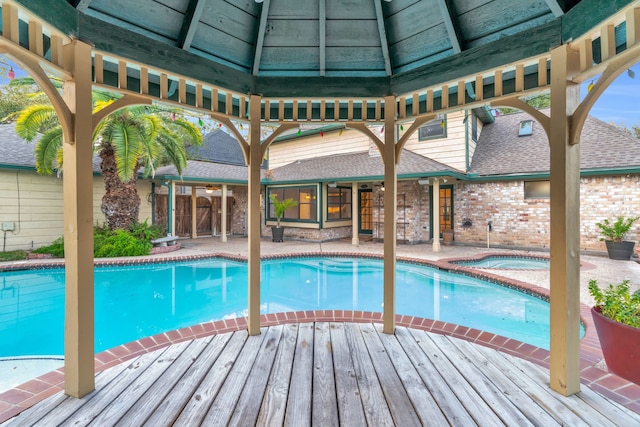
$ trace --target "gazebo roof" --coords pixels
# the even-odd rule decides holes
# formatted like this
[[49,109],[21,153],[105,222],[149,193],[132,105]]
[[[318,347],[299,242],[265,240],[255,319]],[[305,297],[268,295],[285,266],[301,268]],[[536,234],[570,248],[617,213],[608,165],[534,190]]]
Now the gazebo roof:
[[[603,2],[594,0],[391,0],[240,0],[66,0],[76,10],[69,10],[59,3],[53,9],[46,0],[31,0],[30,9],[104,52],[170,71],[241,93],[261,94],[266,97],[381,96],[404,93],[547,53],[551,48],[580,35],[627,4],[625,0]],[[538,72],[534,66],[524,74]]]

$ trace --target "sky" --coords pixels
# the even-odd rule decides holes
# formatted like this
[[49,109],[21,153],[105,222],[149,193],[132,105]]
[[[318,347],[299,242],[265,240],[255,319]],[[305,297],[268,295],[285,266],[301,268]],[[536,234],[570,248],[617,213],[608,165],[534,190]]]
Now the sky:
[[[633,126],[640,126],[640,62],[631,68],[635,74],[635,78],[631,78],[627,72],[623,72],[604,92],[591,110],[590,114],[607,123],[611,123],[629,128]],[[592,80],[587,81],[582,84],[581,91],[582,98],[586,95],[588,84],[592,81],[596,82],[599,76],[597,76]],[[16,77],[22,77],[27,75],[24,71],[14,66]],[[7,84],[6,79],[0,77],[0,84]],[[0,56],[0,62],[4,61],[8,58]]]
[[[636,77],[632,79],[627,72],[623,72],[604,92],[591,109],[590,114],[607,123],[624,124],[625,127],[640,126],[640,64],[636,64],[631,68]],[[586,93],[586,86],[590,82],[585,82],[581,91],[583,97]]]

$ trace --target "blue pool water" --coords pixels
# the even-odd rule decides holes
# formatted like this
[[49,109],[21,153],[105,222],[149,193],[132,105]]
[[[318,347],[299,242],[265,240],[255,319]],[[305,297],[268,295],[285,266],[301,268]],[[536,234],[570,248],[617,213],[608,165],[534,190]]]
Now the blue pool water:
[[463,261],[455,262],[455,264],[471,267],[480,268],[511,269],[526,269],[530,270],[541,269],[539,270],[548,269],[550,265],[548,259],[540,258],[506,257],[494,256],[490,256],[479,260],[469,261]]
[[[113,267],[96,267],[95,272],[95,352],[100,351],[147,336],[212,320],[245,316],[247,304],[247,267],[245,263],[216,259],[174,263]],[[549,347],[549,305],[542,300],[514,290],[473,278],[418,265],[397,263],[397,313],[439,320],[476,328],[523,341],[544,348]],[[331,309],[382,311],[383,289],[382,260],[340,258],[301,258],[262,261],[261,313],[289,311]],[[0,357],[34,355],[63,355],[64,304],[64,269],[48,269],[0,273]]]

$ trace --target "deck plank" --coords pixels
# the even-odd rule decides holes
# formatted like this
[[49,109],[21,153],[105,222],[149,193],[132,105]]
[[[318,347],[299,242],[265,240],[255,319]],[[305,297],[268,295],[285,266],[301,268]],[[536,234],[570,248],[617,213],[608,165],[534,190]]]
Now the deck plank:
[[126,390],[132,382],[159,359],[163,357],[167,351],[175,352],[181,348],[173,349],[169,347],[156,353],[144,354],[131,363],[127,363],[127,368],[124,370],[105,387],[101,389],[98,398],[98,394],[90,394],[80,399],[68,397],[57,407],[40,420],[36,425],[49,426],[70,423],[69,419],[73,419],[73,423],[80,425],[86,425],[103,409]]
[[[588,426],[581,418],[571,411],[559,401],[552,390],[548,386],[548,381],[543,384],[535,383],[525,372],[532,367],[528,365],[523,369],[516,365],[508,363],[501,353],[478,345],[477,350],[483,353],[488,359],[493,361],[511,381],[512,381],[522,390],[536,400],[541,407],[562,425],[581,426]],[[519,358],[513,358],[514,363]]]
[[463,355],[464,353],[476,367],[490,377],[500,390],[513,404],[517,408],[526,416],[528,420],[537,425],[551,426],[560,424],[552,417],[539,405],[537,401],[518,387],[515,383],[505,376],[501,368],[491,361],[481,352],[477,350],[478,346],[460,339],[451,339],[450,342],[456,346]]
[[279,425],[283,425],[285,416],[286,405],[292,370],[298,332],[298,324],[289,324],[284,326],[283,335],[280,341],[272,370],[270,374],[260,412],[256,424],[266,426]]
[[349,350],[344,324],[340,323],[330,323],[330,330],[333,355],[335,378],[335,389],[339,418],[341,424],[353,427],[366,426],[366,421],[352,359]]
[[269,377],[280,341],[283,334],[283,325],[277,325],[269,328],[265,334],[264,339],[258,353],[259,357],[254,362],[247,379],[230,421],[229,425],[255,425],[256,423]]
[[231,338],[220,355],[209,370],[205,377],[190,398],[183,409],[175,420],[173,425],[180,426],[187,426],[200,425],[207,411],[214,401],[228,374],[236,359],[240,353],[248,336],[247,331],[239,331],[233,333]]
[[418,342],[442,376],[447,385],[457,396],[459,400],[465,407],[467,411],[477,424],[490,426],[501,425],[502,422],[489,406],[476,392],[444,354],[430,338],[428,332],[414,330],[410,330],[411,333]]
[[311,379],[313,374],[313,348],[314,326],[313,322],[306,324],[300,324],[298,334],[292,370],[284,423],[289,426],[311,425],[312,385]]
[[338,425],[338,405],[336,395],[336,391],[331,337],[330,332],[329,323],[325,322],[316,322],[314,330],[314,349],[313,370],[312,391],[313,395],[312,400],[312,423],[319,426],[330,425]]
[[396,425],[407,426],[421,426],[420,420],[412,403],[383,345],[378,336],[374,324],[366,323],[360,326],[363,338],[366,345],[381,386]]
[[357,380],[367,423],[372,426],[390,426],[394,424],[392,416],[381,388],[380,383],[363,338],[359,326],[354,324],[345,324],[345,331],[347,338]]
[[[116,426],[121,426],[142,425],[155,409],[163,400],[177,385],[190,366],[201,356],[203,351],[211,340],[211,336],[205,339],[192,341],[189,345],[174,361],[171,368],[161,373],[160,377],[125,411],[121,411],[119,422],[115,423]],[[116,419],[116,413],[110,413],[108,420],[111,425]]]
[[[266,336],[269,335],[266,328],[262,328],[260,335],[250,336],[247,339],[240,353],[236,359],[218,395],[207,412],[202,424],[206,425],[228,425],[234,410],[258,355],[258,353]],[[259,396],[260,400],[263,396]]]
[[430,359],[430,351],[426,351],[411,334],[406,328],[397,328],[395,334],[409,358],[416,368],[423,382],[434,398],[441,410],[447,418],[450,425],[459,426],[475,425],[474,421],[456,395],[449,387],[442,387],[446,383]]
[[[128,385],[126,394],[120,394],[108,405],[95,415],[89,424],[95,426],[101,426],[114,423],[126,414],[126,413],[136,401],[140,395],[141,397],[166,371],[171,371],[175,361],[180,359],[180,356],[189,350],[189,347],[201,344],[193,341],[186,341],[170,347],[134,380]],[[80,411],[73,416],[73,422],[77,425],[83,423],[82,419],[79,419]],[[84,419],[88,419],[90,415],[86,414]],[[131,398],[135,395],[135,399]]]
[[[123,363],[97,374],[95,383],[96,389],[81,399],[73,399],[61,392],[49,397],[38,404],[31,407],[21,413],[19,418],[14,418],[7,421],[3,426],[15,426],[34,425],[64,402],[69,400],[68,406],[74,405],[78,408],[99,393],[98,391],[107,386],[113,379],[117,377],[132,364],[135,364],[140,357],[130,360],[129,364]],[[68,412],[72,411],[71,407],[68,407]],[[154,356],[144,355],[148,358]]]
[[393,335],[383,334],[379,325],[371,323],[318,322],[263,327],[259,336],[249,337],[246,330],[188,341],[146,354],[98,374],[95,391],[79,400],[58,393],[2,425],[96,425],[147,426],[189,425],[346,425],[350,426],[433,425],[530,425],[615,426],[640,425],[640,415],[586,388],[575,396],[563,397],[548,387],[548,370],[521,359],[459,339],[401,327]]
[[197,388],[201,383],[206,373],[210,371],[214,363],[222,352],[227,344],[232,338],[233,334],[223,334],[214,336],[202,353],[194,362],[180,380],[172,389],[168,390],[170,394],[165,396],[163,400],[148,417],[143,424],[148,427],[154,427],[169,426],[173,424],[176,418],[194,393]]
[[[634,417],[629,414],[623,414],[619,407],[610,403],[610,402],[598,405],[598,410],[591,405],[592,399],[596,393],[585,387],[581,387],[581,392],[575,395],[564,397],[556,396],[566,406],[582,418],[585,422],[605,426],[640,425],[640,416]],[[527,375],[534,380],[542,384],[547,384],[549,375],[542,367],[535,365],[527,370]],[[523,361],[519,359],[512,362],[521,366]]]
[[[429,391],[413,364],[407,355],[407,351],[400,343],[397,336],[383,333],[381,327],[375,327],[378,335],[390,359],[394,365],[400,379],[423,425],[448,425],[447,419]],[[414,341],[406,343],[409,345],[416,345]]]
[[521,411],[519,407],[513,405],[501,388],[498,387],[496,380],[488,376],[489,371],[480,366],[474,364],[469,357],[463,353],[451,342],[450,338],[445,336],[432,334],[427,336],[441,349],[443,353],[458,370],[475,391],[478,396],[481,396],[498,417],[507,425],[530,426],[534,425]]

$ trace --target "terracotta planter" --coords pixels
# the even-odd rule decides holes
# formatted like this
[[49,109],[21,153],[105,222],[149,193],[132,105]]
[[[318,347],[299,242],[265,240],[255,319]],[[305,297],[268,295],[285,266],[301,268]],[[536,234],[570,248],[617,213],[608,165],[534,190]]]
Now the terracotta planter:
[[640,384],[640,328],[635,328],[612,320],[602,315],[599,307],[593,307],[591,311],[594,322],[598,335],[603,353],[608,369],[612,372],[624,378],[637,384]]
[[610,240],[606,240],[605,242],[608,254],[610,259],[619,260],[630,260],[633,253],[635,242],[629,241],[625,241],[617,242]]
[[443,236],[443,243],[449,245],[454,241],[454,230],[452,229],[445,229],[442,234]]
[[275,242],[283,242],[284,228],[283,226],[277,227],[275,226],[271,228],[272,234],[272,241]]

